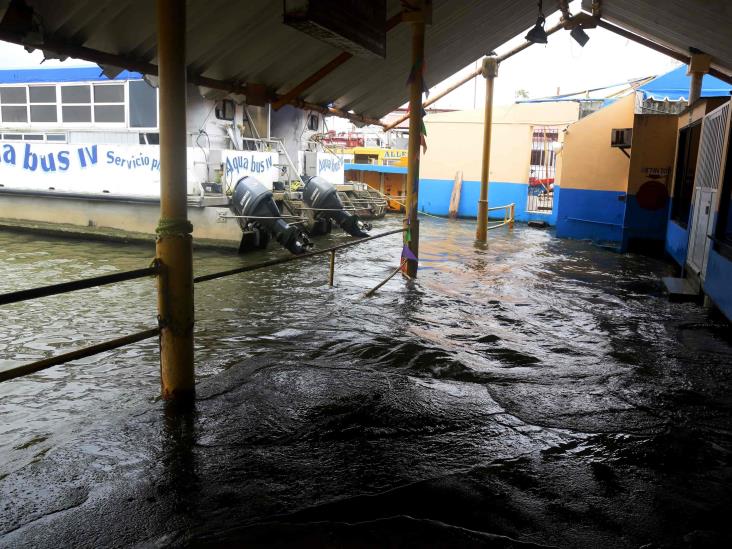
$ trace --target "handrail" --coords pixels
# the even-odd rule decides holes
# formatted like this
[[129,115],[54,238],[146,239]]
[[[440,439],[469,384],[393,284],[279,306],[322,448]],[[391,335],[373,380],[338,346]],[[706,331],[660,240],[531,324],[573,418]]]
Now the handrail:
[[491,207],[487,208],[487,211],[493,211],[510,208],[516,205],[514,204],[516,203],[509,203],[509,204]]
[[401,228],[360,239],[324,249],[293,256],[290,256],[233,269],[194,277],[194,283],[203,282],[259,269],[310,258],[346,248],[371,240],[394,234],[406,232],[407,228]]
[[159,335],[159,328],[153,328],[90,346],[38,361],[0,372],[0,383],[37,372],[51,367],[121,347],[128,344],[133,343]]
[[73,291],[141,278],[157,274],[159,266],[155,265],[150,267],[146,268],[105,275],[29,289],[0,294],[0,305],[4,305],[32,299],[67,293]]

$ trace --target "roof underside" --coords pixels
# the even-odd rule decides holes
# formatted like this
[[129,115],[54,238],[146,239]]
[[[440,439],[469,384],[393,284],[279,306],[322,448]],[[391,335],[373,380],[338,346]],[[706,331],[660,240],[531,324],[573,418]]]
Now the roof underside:
[[[277,93],[284,93],[339,54],[340,50],[283,24],[283,2],[274,0],[187,0],[187,63],[193,72],[211,78],[240,83],[263,84]],[[433,0],[433,24],[428,27],[426,38],[426,82],[436,84],[533,25],[537,15],[536,0]],[[46,37],[156,64],[155,2],[148,0],[27,0],[40,17]],[[301,99],[323,105],[332,104],[336,107],[377,118],[400,106],[407,100],[406,79],[411,67],[410,29],[408,24],[400,24],[387,33],[387,56],[385,60],[354,57],[305,92]],[[399,0],[387,0],[387,16],[395,15],[401,8]],[[556,1],[544,2],[546,15],[556,10]]]
[[[732,74],[732,2],[727,0],[642,0],[602,0],[602,18],[664,46],[688,55],[690,46],[712,56],[712,65],[726,74]],[[591,11],[592,0],[582,0],[583,10]]]
[[[262,84],[278,94],[285,93],[339,54],[338,49],[283,24],[283,2],[275,0],[187,0],[187,59],[189,73],[236,84]],[[426,81],[428,85],[436,84],[533,25],[536,19],[536,0],[433,0],[433,24],[428,27],[426,38]],[[148,0],[25,0],[35,11],[46,39],[156,64],[155,2]],[[692,46],[711,54],[715,66],[728,74],[732,73],[732,2],[724,0],[602,0],[602,16],[608,20],[659,43],[685,53]],[[387,59],[353,57],[303,93],[300,99],[320,105],[329,105],[377,119],[403,104],[407,98],[406,78],[410,70],[410,29],[408,24],[400,24],[387,33]],[[401,10],[400,0],[387,0],[387,14],[390,18]],[[556,10],[557,0],[544,0],[544,11],[547,16]],[[591,8],[592,0],[582,0],[586,10]],[[0,0],[0,8],[7,7],[10,0]]]

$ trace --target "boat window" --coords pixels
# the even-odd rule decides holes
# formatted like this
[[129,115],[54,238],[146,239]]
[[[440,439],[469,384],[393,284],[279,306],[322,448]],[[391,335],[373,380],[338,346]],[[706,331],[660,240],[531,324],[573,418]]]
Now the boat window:
[[31,122],[57,122],[57,108],[55,104],[49,105],[30,105],[30,112]]
[[139,144],[144,145],[159,145],[159,133],[139,133]]
[[124,104],[121,105],[94,105],[94,120],[98,123],[125,122]]
[[222,120],[233,121],[235,117],[235,105],[233,101],[228,99],[223,99],[216,105],[215,110],[215,118]]
[[64,106],[62,108],[62,118],[65,123],[72,123],[91,122],[91,109],[90,105],[78,106]]
[[31,104],[46,103],[56,103],[56,86],[29,86],[29,98]]
[[312,131],[318,131],[319,127],[319,121],[318,116],[314,114],[310,114],[308,117],[307,126],[308,124],[308,129]]
[[12,87],[0,87],[0,119],[5,123],[27,123],[28,120],[26,88],[14,86]]
[[33,85],[28,87],[29,100],[30,104],[30,122],[36,123],[39,122],[57,122],[56,87],[45,85]]
[[4,123],[27,123],[27,106],[5,106],[3,105],[0,109],[0,114]]
[[130,127],[143,128],[157,128],[157,90],[153,87],[143,80],[129,81],[129,123]]
[[102,85],[98,85],[94,84],[94,100],[95,104],[102,103],[124,103],[124,84]]
[[61,86],[62,104],[73,104],[90,103],[91,99],[89,85],[73,85],[69,86]]
[[24,104],[27,102],[26,95],[26,87],[2,87],[0,90],[0,103],[4,105],[13,104]]

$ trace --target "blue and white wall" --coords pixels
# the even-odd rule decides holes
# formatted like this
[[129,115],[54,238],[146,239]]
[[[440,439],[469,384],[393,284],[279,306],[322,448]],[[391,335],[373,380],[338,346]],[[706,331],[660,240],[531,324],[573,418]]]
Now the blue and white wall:
[[587,239],[608,244],[619,249],[623,247],[630,159],[619,149],[610,147],[611,129],[616,128],[632,128],[634,120],[634,95],[629,95],[571,125],[567,130],[561,154],[560,190],[559,197],[556,228],[557,236],[566,238]]
[[[467,218],[476,217],[480,186],[483,140],[483,111],[460,111],[430,115],[425,120],[428,148],[422,159],[420,167],[419,210],[436,215],[447,215],[456,174],[461,171],[463,180],[458,215]],[[489,207],[514,203],[516,219],[520,221],[543,220],[553,225],[556,221],[556,205],[559,189],[555,187],[554,197],[555,207],[552,213],[540,214],[527,212],[528,183],[533,126],[550,126],[565,127],[579,117],[579,103],[558,101],[547,103],[524,103],[494,108],[489,179]],[[503,211],[492,211],[490,218],[503,219]]]

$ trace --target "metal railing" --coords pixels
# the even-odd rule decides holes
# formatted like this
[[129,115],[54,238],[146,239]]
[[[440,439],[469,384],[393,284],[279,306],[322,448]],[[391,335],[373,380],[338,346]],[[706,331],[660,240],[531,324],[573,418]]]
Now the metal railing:
[[515,219],[515,203],[510,203],[510,204],[492,207],[487,209],[488,212],[493,211],[504,210],[504,219],[500,222],[491,224],[489,223],[487,227],[488,230],[498,228],[507,225],[510,227],[513,227]]
[[[102,286],[118,282],[133,280],[151,276],[159,276],[162,272],[156,261],[150,267],[35,288],[0,294],[0,306],[43,297],[63,294],[79,290]],[[160,335],[160,327],[145,330],[23,365],[0,372],[0,383],[35,373],[48,368],[91,356]],[[403,232],[404,227],[316,251],[294,256],[289,256],[242,267],[194,277],[194,283],[198,283],[310,258],[330,253],[329,274],[329,285],[333,287],[333,282],[336,251],[355,246],[364,242]],[[370,292],[375,291],[382,284]]]

